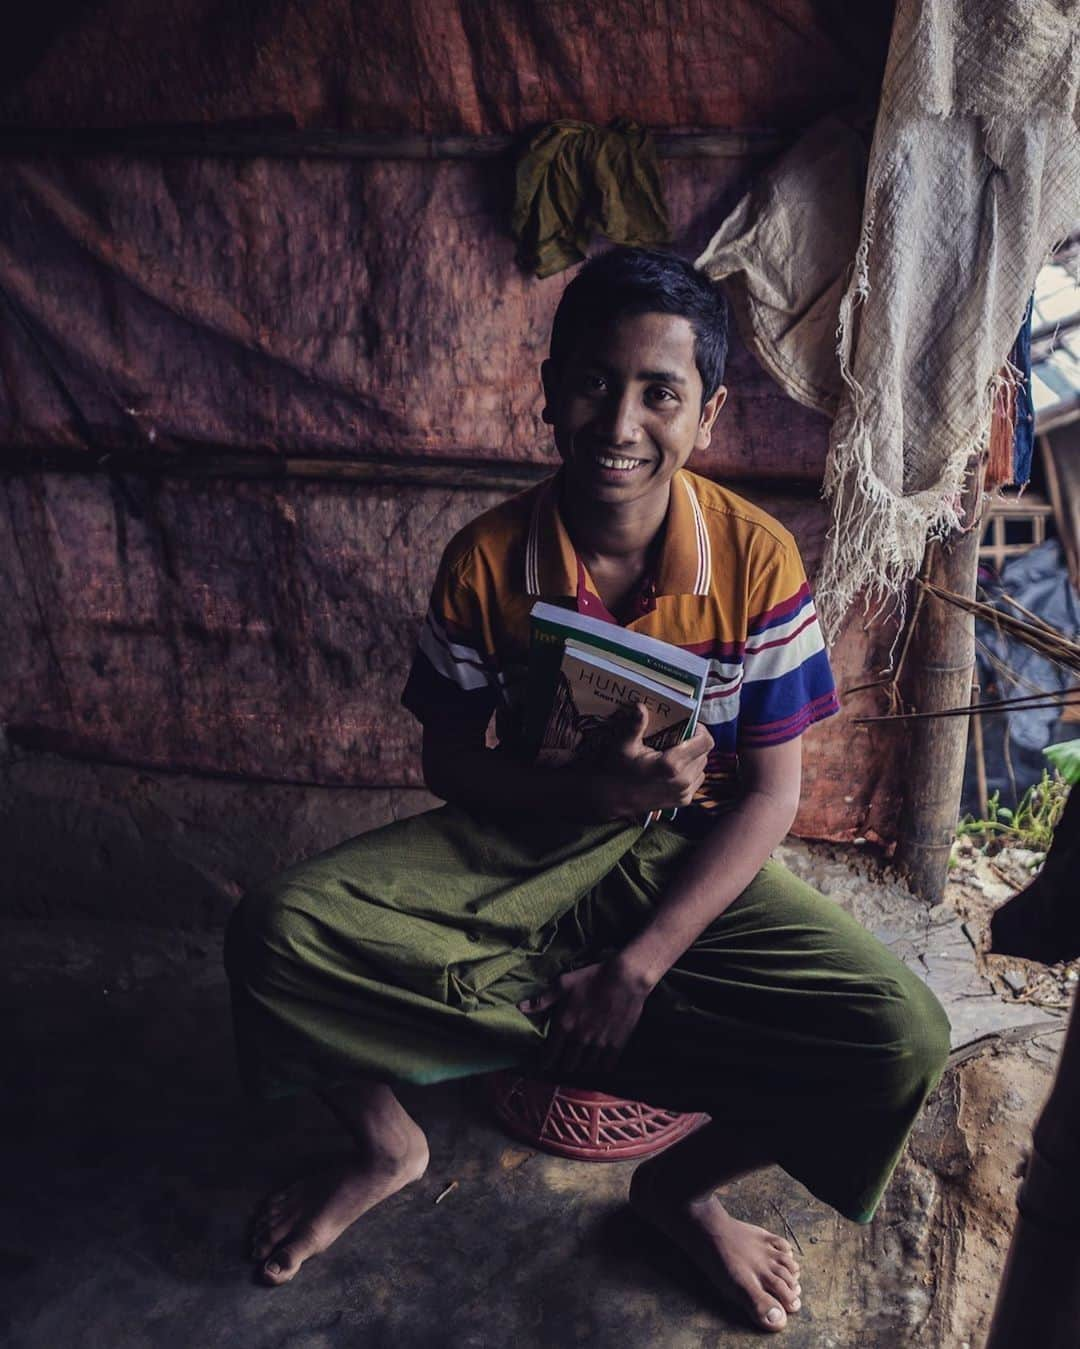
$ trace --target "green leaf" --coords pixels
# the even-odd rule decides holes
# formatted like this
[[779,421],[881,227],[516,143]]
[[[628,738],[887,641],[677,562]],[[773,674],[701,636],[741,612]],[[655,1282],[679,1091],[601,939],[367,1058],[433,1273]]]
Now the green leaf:
[[1067,783],[1073,785],[1080,781],[1080,738],[1046,747],[1043,752]]

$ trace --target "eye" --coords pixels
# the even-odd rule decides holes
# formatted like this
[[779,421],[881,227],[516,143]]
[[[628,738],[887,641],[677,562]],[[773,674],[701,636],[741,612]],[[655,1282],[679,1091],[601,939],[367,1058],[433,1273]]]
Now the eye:
[[649,389],[648,396],[651,402],[664,403],[677,402],[677,395],[671,390],[663,386],[654,386]]
[[587,393],[601,393],[606,391],[607,387],[606,381],[603,376],[596,374],[589,373],[582,376],[580,383],[582,390]]

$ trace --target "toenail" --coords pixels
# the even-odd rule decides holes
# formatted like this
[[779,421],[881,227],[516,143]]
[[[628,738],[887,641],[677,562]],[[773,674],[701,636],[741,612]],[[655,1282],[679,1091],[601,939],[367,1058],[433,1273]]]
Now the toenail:
[[776,1324],[782,1319],[783,1315],[782,1309],[778,1307],[773,1307],[767,1312],[765,1320],[770,1324]]
[[275,1262],[269,1262],[265,1267],[267,1272],[273,1275],[276,1275],[280,1273],[280,1266]]
[[795,1311],[799,1310],[801,1306],[801,1298],[796,1297],[791,1304],[791,1309]]

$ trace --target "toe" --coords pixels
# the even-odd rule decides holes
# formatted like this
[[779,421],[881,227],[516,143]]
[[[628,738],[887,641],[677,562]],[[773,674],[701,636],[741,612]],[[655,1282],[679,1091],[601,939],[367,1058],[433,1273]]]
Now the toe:
[[748,1273],[748,1278],[736,1280],[754,1321],[769,1330],[780,1330],[787,1324],[786,1305],[791,1297],[790,1291],[784,1283],[765,1272],[752,1274]]
[[266,1219],[259,1226],[255,1235],[255,1259],[265,1260],[275,1249],[280,1244],[293,1235],[296,1224],[292,1217],[279,1217],[272,1220]]
[[784,1284],[791,1293],[797,1295],[799,1291],[798,1277],[787,1267],[778,1261],[771,1267],[772,1274]]
[[775,1262],[785,1268],[797,1279],[800,1271],[799,1265],[789,1248],[787,1252],[774,1251],[774,1256]]
[[773,1331],[779,1331],[786,1325],[787,1315],[782,1305],[773,1297],[763,1296],[757,1302],[754,1309],[759,1322],[767,1329]]
[[792,1310],[792,1304],[798,1300],[797,1296],[791,1286],[779,1276],[765,1273],[762,1277],[762,1286],[773,1298],[778,1299],[787,1310]]
[[263,1266],[263,1274],[267,1281],[275,1286],[290,1281],[295,1275],[303,1262],[321,1248],[317,1235],[312,1228],[308,1227],[298,1231],[287,1241],[280,1244],[273,1250]]

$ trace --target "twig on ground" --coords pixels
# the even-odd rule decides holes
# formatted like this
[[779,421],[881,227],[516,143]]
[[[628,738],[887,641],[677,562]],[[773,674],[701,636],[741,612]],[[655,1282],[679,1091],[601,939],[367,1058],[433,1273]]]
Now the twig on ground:
[[774,1201],[770,1201],[770,1204],[780,1218],[788,1234],[794,1243],[800,1254],[805,1257],[805,1253],[803,1249],[796,1233],[785,1214]]
[[437,1205],[443,1201],[446,1197],[459,1187],[459,1182],[453,1179],[435,1199],[434,1202]]

